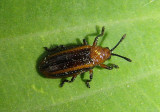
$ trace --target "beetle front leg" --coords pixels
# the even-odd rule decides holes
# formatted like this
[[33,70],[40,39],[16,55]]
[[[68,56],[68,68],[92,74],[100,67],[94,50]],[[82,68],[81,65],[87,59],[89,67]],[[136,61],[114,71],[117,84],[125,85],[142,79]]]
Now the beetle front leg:
[[72,77],[70,81],[66,79],[61,82],[60,87],[63,87],[64,83],[66,82],[70,83],[74,81],[77,76],[78,75],[76,75]]
[[100,34],[96,37],[94,41],[93,46],[96,46],[98,41],[98,38],[104,35],[104,31],[105,29],[103,25],[101,32],[101,34]]
[[101,67],[106,69],[111,70],[114,68],[119,68],[119,66],[114,64],[104,65],[106,64],[100,64]]
[[89,70],[90,76],[90,80],[87,80],[86,83],[87,87],[90,88],[89,82],[91,82],[93,78],[93,70],[91,69]]

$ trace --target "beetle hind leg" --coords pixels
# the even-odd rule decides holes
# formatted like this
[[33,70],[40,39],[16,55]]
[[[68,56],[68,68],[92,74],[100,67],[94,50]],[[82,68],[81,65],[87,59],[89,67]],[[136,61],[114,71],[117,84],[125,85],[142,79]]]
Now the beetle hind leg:
[[76,75],[72,77],[70,81],[66,79],[64,80],[60,83],[60,87],[63,87],[64,83],[66,82],[70,83],[74,81],[77,76]]
[[88,80],[86,80],[86,85],[89,89],[90,87],[89,81],[90,82],[91,82],[93,78],[93,70],[91,68],[89,71],[90,75],[90,79]]

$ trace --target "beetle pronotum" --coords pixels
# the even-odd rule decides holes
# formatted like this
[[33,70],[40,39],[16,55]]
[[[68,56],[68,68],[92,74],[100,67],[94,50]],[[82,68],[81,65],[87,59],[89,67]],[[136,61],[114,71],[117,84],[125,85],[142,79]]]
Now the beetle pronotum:
[[[119,45],[126,36],[126,34],[124,34],[118,43],[111,49],[107,48],[109,47],[105,47],[97,46],[97,44],[98,38],[104,35],[104,27],[102,27],[101,34],[98,35],[95,39],[92,46],[90,44],[89,46],[87,42],[84,38],[83,41],[83,45],[81,46],[76,47],[68,49],[67,50],[64,46],[60,46],[53,49],[49,49],[46,47],[44,47],[47,52],[49,52],[49,55],[48,55],[44,58],[40,64],[39,68],[41,73],[46,77],[51,78],[61,78],[72,77],[71,80],[64,79],[61,83],[60,86],[62,87],[65,82],[73,82],[74,80],[77,76],[79,74],[89,71],[90,75],[90,79],[85,81],[88,88],[90,88],[89,81],[90,83],[93,77],[93,71],[92,69],[97,66],[110,70],[114,68],[119,68],[118,65],[113,64],[107,65],[103,64],[106,60],[110,59],[111,56],[117,56],[122,58],[130,62],[131,62],[131,59],[128,58],[117,54],[113,53],[114,49]],[[57,53],[57,51],[60,47],[60,52],[59,49]]]

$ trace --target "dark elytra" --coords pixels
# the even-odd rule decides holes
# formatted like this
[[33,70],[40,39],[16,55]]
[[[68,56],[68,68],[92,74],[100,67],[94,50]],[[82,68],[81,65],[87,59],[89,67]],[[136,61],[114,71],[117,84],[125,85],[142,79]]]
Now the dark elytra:
[[[82,46],[72,47],[68,49],[64,46],[60,46],[53,49],[49,49],[46,47],[44,47],[48,54],[41,62],[39,66],[39,69],[42,74],[46,77],[51,78],[61,78],[72,77],[70,81],[66,79],[61,82],[60,86],[62,87],[65,82],[73,82],[77,75],[89,71],[90,75],[90,79],[85,81],[88,88],[90,88],[89,81],[90,83],[93,77],[93,70],[92,70],[95,66],[99,66],[106,69],[110,70],[114,68],[119,68],[118,65],[112,64],[111,64],[108,66],[104,64],[103,64],[106,60],[110,59],[111,55],[120,57],[130,62],[132,61],[128,58],[117,54],[112,53],[112,52],[122,41],[126,36],[126,34],[124,35],[116,45],[116,46],[111,49],[111,50],[107,47],[105,47],[97,46],[97,42],[99,37],[104,35],[104,27],[102,27],[101,35],[100,33],[95,39],[92,46],[90,44],[89,46],[87,42],[84,38],[83,40],[83,44]],[[56,53],[57,49],[61,49],[58,52],[57,51]]]

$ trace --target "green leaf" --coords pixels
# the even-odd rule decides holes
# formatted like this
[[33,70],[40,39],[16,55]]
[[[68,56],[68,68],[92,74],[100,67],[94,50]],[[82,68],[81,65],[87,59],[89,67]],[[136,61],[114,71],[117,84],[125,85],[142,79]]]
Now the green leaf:
[[[16,112],[20,111],[27,112],[37,112],[41,111],[60,112],[102,112],[121,111],[125,112],[132,111],[160,111],[160,69],[159,71],[160,65],[160,15],[160,1],[156,0],[136,0],[132,1],[124,0],[86,0],[77,1],[72,0],[68,1],[64,0],[41,0],[37,1],[29,0],[25,1],[21,0],[15,0],[11,1],[7,0],[1,0],[0,3],[0,112]],[[113,57],[104,63],[113,63],[119,65],[120,68],[109,71],[98,67],[94,69],[93,79],[90,84],[91,88],[87,88],[83,80],[83,75],[79,75],[73,83],[66,83],[63,88],[59,88],[60,79],[49,79],[41,77],[37,69],[37,63],[44,51],[43,46],[49,47],[53,45],[80,44],[85,37],[91,46],[95,37],[100,31],[102,26],[105,26],[105,36],[99,39],[98,45],[111,48],[119,41],[123,34],[127,34],[126,38],[114,52],[132,59],[134,61],[130,63],[118,57]],[[88,72],[84,74],[84,79],[88,79],[90,77]]]

